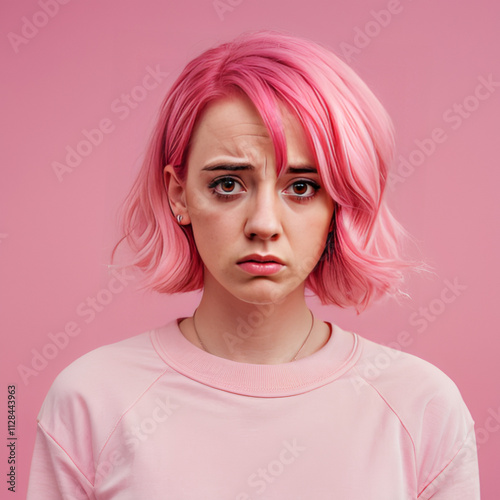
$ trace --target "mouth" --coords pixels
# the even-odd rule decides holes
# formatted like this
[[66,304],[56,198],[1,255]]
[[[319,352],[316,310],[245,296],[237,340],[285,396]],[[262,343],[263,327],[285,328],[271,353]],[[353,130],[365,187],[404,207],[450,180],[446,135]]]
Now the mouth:
[[278,258],[274,256],[270,255],[263,255],[253,254],[244,258],[237,262],[238,265],[243,263],[250,262],[262,264],[276,264],[283,265],[284,263]]
[[263,277],[277,274],[285,267],[284,263],[276,257],[271,255],[262,255],[254,254],[245,257],[236,264],[246,273],[250,275]]

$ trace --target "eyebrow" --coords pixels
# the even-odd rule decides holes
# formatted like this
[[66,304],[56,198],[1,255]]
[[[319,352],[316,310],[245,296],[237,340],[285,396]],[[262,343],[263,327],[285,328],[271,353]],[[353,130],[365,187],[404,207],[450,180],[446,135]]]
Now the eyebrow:
[[[243,171],[241,170],[255,171],[255,167],[250,164],[241,164],[239,165],[223,163],[219,163],[215,165],[209,165],[202,168],[202,171]],[[311,173],[318,174],[317,168],[312,166],[306,165],[302,165],[298,166],[288,166],[284,173],[291,174]]]

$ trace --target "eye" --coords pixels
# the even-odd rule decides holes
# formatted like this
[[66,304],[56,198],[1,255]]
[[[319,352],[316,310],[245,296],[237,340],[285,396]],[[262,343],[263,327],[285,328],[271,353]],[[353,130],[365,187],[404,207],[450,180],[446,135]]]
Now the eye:
[[304,182],[297,182],[292,185],[292,186],[294,194],[301,195],[306,195],[308,191],[308,189],[312,187],[311,186]]
[[218,185],[221,190],[225,193],[230,193],[234,191],[236,186],[236,182],[232,179],[227,178],[229,179],[222,179],[219,183]]
[[238,194],[243,191],[241,183],[235,179],[231,177],[223,177],[213,180],[208,187],[213,190],[211,191],[215,194],[222,197],[226,196],[230,196]]
[[312,198],[317,192],[321,188],[318,184],[310,180],[300,180],[291,184],[283,193],[296,197],[294,198],[306,198],[304,199]]

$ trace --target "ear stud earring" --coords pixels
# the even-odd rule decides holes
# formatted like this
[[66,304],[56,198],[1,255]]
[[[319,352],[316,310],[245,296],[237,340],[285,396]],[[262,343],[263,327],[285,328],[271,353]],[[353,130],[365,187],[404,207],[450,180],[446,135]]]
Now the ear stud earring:
[[178,223],[180,224],[183,218],[183,216],[179,214],[176,217]]

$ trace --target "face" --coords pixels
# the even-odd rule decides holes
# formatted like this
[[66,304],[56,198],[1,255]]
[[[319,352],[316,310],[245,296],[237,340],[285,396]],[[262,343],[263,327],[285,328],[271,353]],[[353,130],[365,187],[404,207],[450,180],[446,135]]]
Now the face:
[[245,96],[232,96],[211,103],[204,111],[194,131],[187,166],[187,176],[184,184],[172,178],[169,191],[174,213],[183,215],[183,224],[191,223],[196,244],[205,268],[205,291],[231,295],[243,301],[258,304],[280,302],[292,293],[304,294],[304,282],[323,253],[333,214],[333,202],[321,183],[306,137],[297,119],[282,107],[286,136],[288,163],[283,173],[277,177],[273,143],[264,124],[252,102]]

